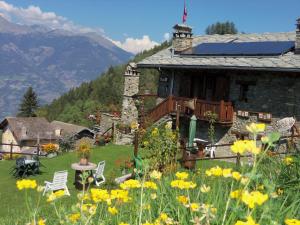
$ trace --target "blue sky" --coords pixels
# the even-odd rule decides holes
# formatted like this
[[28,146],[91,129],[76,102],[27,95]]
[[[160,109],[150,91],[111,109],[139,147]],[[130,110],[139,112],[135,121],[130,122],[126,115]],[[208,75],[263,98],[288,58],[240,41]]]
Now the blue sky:
[[[172,26],[176,23],[181,22],[184,0],[83,0],[6,0],[0,2],[0,14],[1,12],[1,2],[11,5],[19,9],[26,9],[31,5],[39,7],[42,12],[53,12],[57,16],[61,16],[74,23],[84,27],[99,28],[103,29],[106,36],[122,44],[127,38],[131,38],[136,41],[147,35],[149,40],[155,42],[160,42],[164,40],[164,34],[172,32]],[[259,32],[268,32],[291,31],[295,29],[295,19],[300,16],[300,0],[186,0],[188,11],[188,19],[187,23],[193,27],[195,34],[202,34],[208,25],[217,21],[222,21],[229,20],[234,22],[239,30],[248,33]]]

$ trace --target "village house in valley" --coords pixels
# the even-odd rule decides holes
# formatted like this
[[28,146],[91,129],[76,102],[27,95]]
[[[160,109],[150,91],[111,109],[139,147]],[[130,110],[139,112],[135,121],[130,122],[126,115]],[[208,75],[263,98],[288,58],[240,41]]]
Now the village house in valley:
[[[151,110],[148,116],[155,122],[167,116],[174,116],[177,110],[181,111],[180,126],[182,135],[187,135],[190,116],[195,113],[197,120],[197,133],[196,137],[208,140],[207,110],[217,115],[216,126],[216,143],[229,143],[239,138],[247,138],[248,133],[244,126],[251,122],[264,122],[267,126],[267,132],[278,128],[278,121],[283,118],[290,117],[300,120],[300,20],[298,18],[296,32],[290,32],[254,34],[216,35],[193,36],[191,27],[184,24],[174,26],[172,46],[137,63],[137,68],[154,68],[160,72],[157,103],[156,107]],[[189,109],[192,103],[194,110]],[[135,72],[134,76],[139,75]]]
[[[58,137],[55,133],[55,131],[52,126],[45,118],[37,117],[7,117],[0,123],[0,127],[3,131],[2,138],[2,143],[7,144],[13,144],[19,146],[13,146],[13,152],[36,150],[37,149],[29,146],[35,146],[38,144],[57,143]],[[2,145],[2,151],[10,151],[10,145]]]

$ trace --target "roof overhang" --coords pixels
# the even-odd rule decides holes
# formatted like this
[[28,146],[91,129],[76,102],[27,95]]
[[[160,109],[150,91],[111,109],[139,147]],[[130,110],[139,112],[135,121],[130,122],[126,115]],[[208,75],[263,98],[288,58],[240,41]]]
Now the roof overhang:
[[300,72],[300,68],[289,68],[269,67],[256,67],[236,66],[225,66],[219,65],[221,66],[201,65],[185,65],[167,64],[137,64],[137,67],[141,69],[141,68],[154,69],[197,69],[216,70],[221,70],[219,69],[226,70],[248,70],[259,71],[288,72]]

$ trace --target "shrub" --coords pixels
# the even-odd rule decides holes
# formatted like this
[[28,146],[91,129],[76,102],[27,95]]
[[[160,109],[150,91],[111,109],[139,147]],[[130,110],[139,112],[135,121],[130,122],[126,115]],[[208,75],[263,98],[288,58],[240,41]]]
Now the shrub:
[[70,136],[66,135],[59,139],[59,143],[60,149],[62,152],[67,152],[75,149],[75,140],[73,136]]
[[45,144],[41,146],[42,150],[43,151],[48,154],[51,153],[57,152],[58,150],[58,146],[57,144],[49,143],[47,144]]

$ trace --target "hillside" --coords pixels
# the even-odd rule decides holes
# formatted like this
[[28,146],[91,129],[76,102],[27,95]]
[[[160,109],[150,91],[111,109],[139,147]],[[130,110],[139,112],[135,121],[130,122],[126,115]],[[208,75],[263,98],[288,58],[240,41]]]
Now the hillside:
[[127,62],[133,55],[115,46],[112,42],[100,35],[95,33],[76,33],[63,30],[55,30],[45,27],[36,25],[30,26],[15,24],[8,21],[0,16],[0,93],[1,97],[0,104],[0,119],[5,116],[14,115],[17,111],[20,99],[29,86],[33,86],[39,97],[40,104],[50,103],[54,99],[58,97],[72,88],[79,86],[82,82],[86,82],[94,79],[101,73],[105,71],[111,66],[121,64]]
[[[118,66],[111,67],[96,79],[90,82],[86,82],[76,88],[72,89],[68,92],[52,102],[52,103],[43,107],[39,111],[39,115],[47,117],[50,121],[55,120],[59,120],[84,125],[90,125],[87,119],[88,114],[95,113],[97,108],[103,111],[117,111],[121,110],[123,89],[123,76],[126,64]],[[140,90],[150,90],[152,93],[156,93],[157,89],[158,73],[156,70],[144,69],[141,70],[140,85]],[[171,43],[166,42],[161,45],[137,55],[133,60],[136,62],[141,60],[169,46]]]

